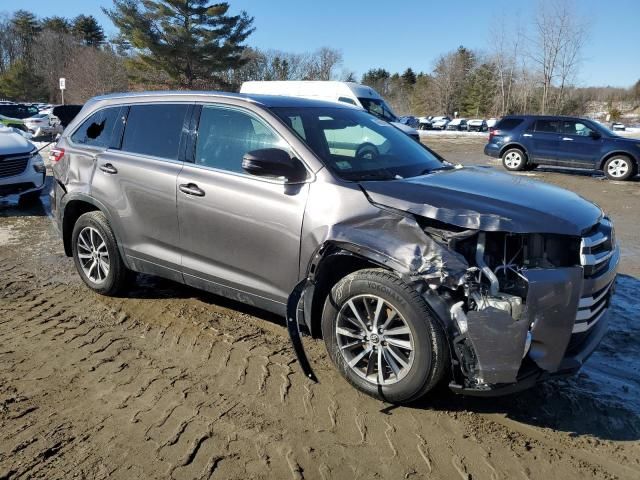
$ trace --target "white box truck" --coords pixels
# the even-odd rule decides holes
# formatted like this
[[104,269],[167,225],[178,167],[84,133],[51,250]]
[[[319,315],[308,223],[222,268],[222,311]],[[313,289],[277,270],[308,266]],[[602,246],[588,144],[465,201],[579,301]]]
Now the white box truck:
[[419,142],[419,135],[416,129],[400,123],[397,117],[385,101],[373,88],[353,82],[331,81],[246,81],[242,85],[239,93],[273,95],[297,97],[347,103],[359,107],[380,118],[390,123]]

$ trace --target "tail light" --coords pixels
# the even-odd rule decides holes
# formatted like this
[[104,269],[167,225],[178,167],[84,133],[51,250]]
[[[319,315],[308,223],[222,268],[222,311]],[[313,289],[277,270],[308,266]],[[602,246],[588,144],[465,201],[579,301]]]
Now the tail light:
[[63,148],[53,148],[50,150],[49,157],[49,161],[53,163],[57,163],[58,162],[63,158],[65,151]]
[[501,134],[501,133],[498,129],[492,128],[490,128],[489,131],[489,141],[490,141],[496,136]]

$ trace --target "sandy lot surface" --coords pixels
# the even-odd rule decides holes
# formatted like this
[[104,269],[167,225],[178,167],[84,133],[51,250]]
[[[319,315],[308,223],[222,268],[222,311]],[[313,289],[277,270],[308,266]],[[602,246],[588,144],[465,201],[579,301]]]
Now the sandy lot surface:
[[[530,174],[571,189],[600,204],[614,218],[624,253],[608,336],[582,373],[570,380],[549,382],[523,394],[488,400],[457,397],[445,390],[410,407],[393,407],[355,392],[331,366],[320,341],[304,340],[321,383],[311,384],[300,373],[281,318],[167,281],[141,276],[126,298],[103,298],[85,288],[65,254],[47,215],[47,203],[23,210],[11,200],[0,200],[0,478],[134,478],[421,479],[527,479],[640,478],[640,400],[638,292],[640,288],[640,182],[612,183],[587,174],[546,169]],[[496,166],[481,153],[483,138],[430,140],[426,142],[451,160]]]

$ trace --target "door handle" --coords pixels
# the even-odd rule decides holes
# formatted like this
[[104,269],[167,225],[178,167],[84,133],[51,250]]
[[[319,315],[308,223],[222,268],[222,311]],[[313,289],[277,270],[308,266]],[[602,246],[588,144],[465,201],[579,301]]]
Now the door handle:
[[117,174],[118,170],[111,164],[109,163],[105,163],[107,164],[100,165],[99,168],[102,171],[108,174]]
[[565,141],[573,141],[573,138],[567,137],[563,137],[562,140]]
[[201,189],[196,184],[192,183],[187,183],[189,184],[180,184],[179,187],[180,191],[188,195],[196,196],[201,197],[205,196],[205,192]]
[[530,137],[534,136],[531,134],[525,133],[524,132],[523,137]]

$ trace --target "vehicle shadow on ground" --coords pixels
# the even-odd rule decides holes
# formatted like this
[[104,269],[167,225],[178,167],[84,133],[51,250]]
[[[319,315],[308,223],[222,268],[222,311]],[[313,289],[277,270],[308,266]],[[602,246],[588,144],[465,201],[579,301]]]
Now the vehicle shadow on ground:
[[[634,339],[640,338],[640,321],[634,301],[636,291],[640,291],[640,279],[619,274],[616,291],[609,315],[609,332],[586,366],[576,377],[564,380],[550,380],[521,393],[495,398],[479,398],[453,394],[446,386],[440,387],[437,392],[409,406],[398,407],[388,406],[381,411],[392,416],[395,408],[413,408],[418,409],[501,414],[512,420],[528,425],[566,432],[573,436],[586,435],[605,440],[640,440],[640,346]],[[195,299],[211,305],[247,314],[283,327],[286,323],[284,318],[261,309],[167,280],[140,274],[126,297],[141,299],[165,298],[182,299]]]
[[[586,177],[590,177],[605,181],[609,181],[602,172],[585,169],[573,168],[569,168],[557,166],[538,166],[534,171],[521,173],[525,175],[535,175],[536,172],[543,173],[558,173]],[[636,176],[625,181],[625,182],[640,182],[640,175],[636,175]]]
[[151,275],[141,274],[137,274],[136,280],[125,296],[126,298],[143,299],[194,299],[214,306],[228,309],[234,312],[244,313],[281,326],[286,326],[285,318],[250,305],[176,282]]

